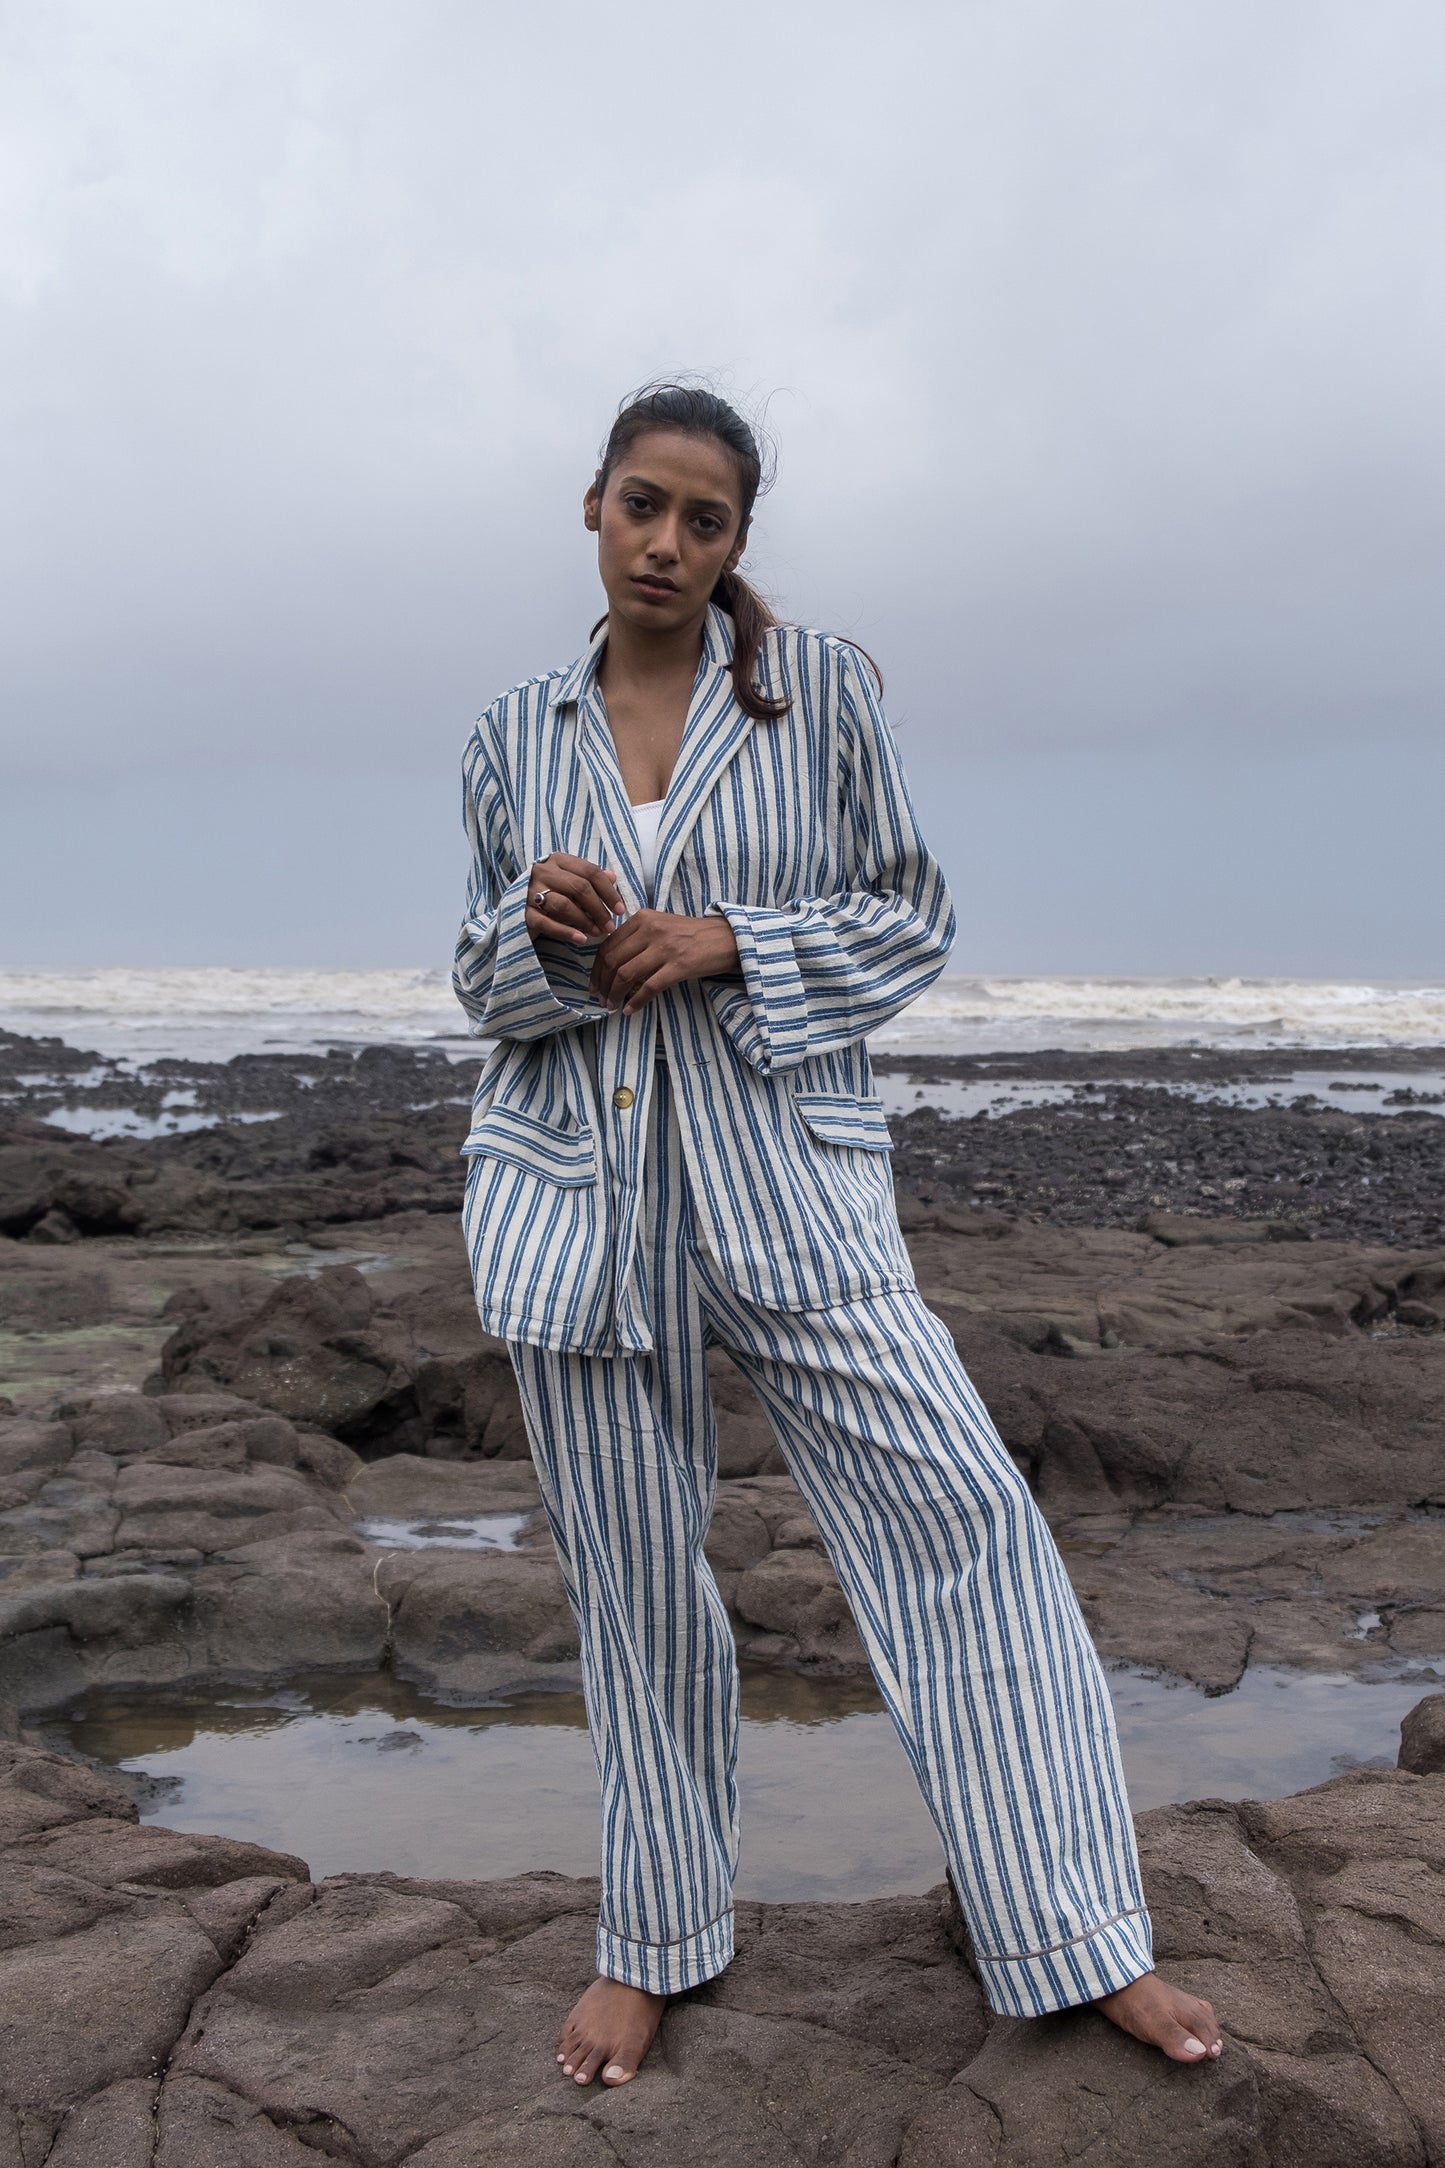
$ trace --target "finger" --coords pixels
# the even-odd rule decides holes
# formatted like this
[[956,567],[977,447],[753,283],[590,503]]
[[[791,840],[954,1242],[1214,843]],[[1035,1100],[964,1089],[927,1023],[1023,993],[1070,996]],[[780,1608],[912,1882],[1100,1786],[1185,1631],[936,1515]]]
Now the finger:
[[615,983],[619,966],[646,944],[649,938],[648,931],[635,920],[629,920],[624,926],[609,934],[598,949],[593,968],[591,988],[595,998],[609,1003],[617,996]]
[[552,918],[534,909],[529,909],[525,915],[528,930],[534,941],[539,937],[550,937],[564,942],[570,946],[585,945],[595,937],[595,930],[581,930],[558,919]]
[[[585,939],[596,939],[600,931],[594,919],[559,891],[551,890],[546,892],[545,903],[529,902],[525,914],[529,928],[537,923],[560,926],[567,934],[578,933]],[[534,897],[543,893],[539,890],[533,892]]]
[[531,906],[592,931],[610,930],[613,914],[591,884],[580,875],[564,869],[560,871],[545,871],[534,878],[528,890],[532,899],[546,891],[546,903],[539,906],[533,901]]
[[549,871],[561,871],[584,883],[595,893],[610,915],[622,909],[621,893],[614,875],[596,863],[562,852],[553,852],[547,860],[538,862],[533,869],[534,881],[540,876],[544,883]]
[[622,1014],[633,1015],[647,1005],[669,987],[681,981],[683,974],[676,966],[666,966],[656,971],[633,990],[623,1003]]

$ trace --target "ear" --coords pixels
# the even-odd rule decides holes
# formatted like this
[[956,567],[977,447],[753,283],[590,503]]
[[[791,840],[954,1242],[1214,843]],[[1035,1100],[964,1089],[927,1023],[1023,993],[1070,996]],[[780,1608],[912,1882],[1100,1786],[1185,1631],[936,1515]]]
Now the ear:
[[601,497],[600,485],[601,475],[600,469],[583,497],[584,527],[594,533],[600,531]]
[[722,569],[729,574],[735,571],[745,551],[749,532],[750,522],[745,522],[741,527],[732,549]]

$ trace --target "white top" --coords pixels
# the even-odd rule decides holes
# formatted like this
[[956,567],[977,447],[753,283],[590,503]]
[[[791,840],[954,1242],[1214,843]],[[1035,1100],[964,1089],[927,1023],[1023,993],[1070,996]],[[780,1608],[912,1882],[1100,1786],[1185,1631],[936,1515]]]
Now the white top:
[[638,840],[640,858],[650,901],[655,877],[659,826],[665,800],[661,799],[632,805],[631,809]]

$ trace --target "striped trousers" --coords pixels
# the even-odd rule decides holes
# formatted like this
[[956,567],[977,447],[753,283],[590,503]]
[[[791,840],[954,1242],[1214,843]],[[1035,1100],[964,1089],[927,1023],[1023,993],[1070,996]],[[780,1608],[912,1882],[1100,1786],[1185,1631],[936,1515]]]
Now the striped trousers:
[[948,1333],[913,1291],[890,1292],[807,1313],[757,1310],[725,1284],[697,1234],[664,1067],[659,1063],[644,1178],[644,1233],[638,1256],[654,1330],[653,1352],[606,1357],[511,1344],[542,1494],[580,1632],[588,1715],[604,1800],[598,1971],[651,1992],[676,1993],[716,1975],[732,1957],[732,1890],[737,1858],[737,1664],[728,1617],[703,1551],[716,1488],[715,1424],[704,1363],[709,1345],[724,1347],[753,1384],[848,1597],[881,1691],[941,1837],[989,2002],[999,2013],[1032,2016],[1098,1998],[1151,1969],[1151,1944],[1108,1690],[1054,1542],[960,1363]]

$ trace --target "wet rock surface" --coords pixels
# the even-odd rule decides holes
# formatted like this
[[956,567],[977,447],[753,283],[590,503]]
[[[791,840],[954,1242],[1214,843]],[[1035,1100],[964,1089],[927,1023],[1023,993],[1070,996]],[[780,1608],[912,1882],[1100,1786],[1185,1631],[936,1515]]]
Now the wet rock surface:
[[[0,1292],[23,1379],[13,1417],[0,1423],[0,1672],[28,1707],[99,1683],[130,1685],[392,1661],[411,1682],[464,1699],[536,1684],[575,1685],[575,1635],[539,1514],[515,1385],[504,1348],[477,1325],[458,1228],[450,1215],[408,1211],[347,1229],[299,1228],[293,1237],[94,1237],[63,1245],[0,1241]],[[924,1297],[947,1324],[1010,1449],[1060,1536],[1089,1621],[1107,1657],[1165,1668],[1219,1692],[1253,1661],[1353,1672],[1445,1656],[1445,1335],[1426,1323],[1445,1283],[1445,1251],[1340,1241],[1255,1239],[1257,1227],[1225,1219],[1076,1229],[904,1198],[901,1210]],[[722,1481],[709,1550],[742,1647],[755,1660],[822,1670],[861,1670],[865,1657],[819,1540],[748,1384],[723,1353],[711,1356]],[[364,1540],[355,1523],[432,1512],[447,1480],[454,1513],[531,1515],[520,1554]],[[96,1371],[118,1394],[66,1390]],[[105,1318],[135,1320],[107,1340]],[[124,1597],[98,1586],[123,1575]]]
[[245,1843],[139,1827],[126,1793],[94,1771],[17,1739],[0,1743],[0,2158],[103,2168],[265,2168],[323,2157],[367,2168],[510,2168],[706,2162],[748,2168],[843,2162],[907,2168],[1052,2168],[1080,2158],[1123,2168],[1161,2161],[1247,2168],[1412,2168],[1445,2159],[1445,2090],[1435,2049],[1445,1982],[1438,1886],[1445,1867],[1445,1777],[1365,1770],[1272,1806],[1201,1803],[1140,1816],[1141,1849],[1162,1964],[1226,2013],[1226,2054],[1205,2070],[1174,2067],[1086,2011],[1032,2022],[995,2019],[982,2004],[950,1891],[850,1905],[741,1905],[736,1960],[721,1978],[671,2004],[644,2074],[628,2088],[579,2090],[559,2075],[552,2051],[559,2016],[590,1978],[597,1885],[546,1873],[473,1884],[357,1874],[311,1883],[302,1862]]
[[[1068,1226],[1134,1227],[1154,1218],[1255,1221],[1275,1236],[1320,1235],[1403,1244],[1445,1240],[1445,1124],[1440,1090],[1416,1090],[1412,1077],[1421,1066],[1439,1072],[1439,1054],[1399,1049],[1225,1055],[1175,1049],[1122,1054],[880,1058],[879,1073],[906,1071],[924,1092],[929,1082],[1005,1082],[1020,1077],[1078,1085],[1071,1101],[968,1119],[952,1118],[927,1105],[889,1122],[895,1139],[895,1175],[903,1192],[929,1200],[988,1207]],[[1378,1071],[1379,1104],[1400,1111],[1381,1115],[1345,1111],[1322,1092],[1299,1092],[1291,1078],[1303,1069],[1345,1084]],[[1237,1106],[1188,1097],[1190,1087],[1237,1084],[1278,1097],[1278,1105]]]
[[[877,1067],[948,1082],[1057,1077],[1082,1086],[1071,1102],[963,1120],[924,1107],[892,1120],[900,1190],[929,1202],[990,1207],[1064,1226],[1137,1227],[1151,1216],[1268,1222],[1275,1230],[1408,1245],[1445,1243],[1445,1120],[1410,1082],[1414,1071],[1439,1068],[1438,1049],[1209,1056],[1187,1050],[1140,1051],[1124,1056],[1033,1054],[1027,1057],[881,1058]],[[343,1224],[407,1211],[454,1212],[464,1176],[458,1159],[476,1067],[431,1047],[332,1050],[328,1055],[242,1056],[226,1063],[160,1060],[135,1077],[113,1060],[0,1031],[0,1234],[58,1245],[82,1235],[220,1232]],[[1198,1103],[1179,1086],[1274,1079],[1288,1093],[1290,1072],[1317,1067],[1346,1079],[1362,1067],[1398,1075],[1393,1115],[1347,1114],[1319,1095],[1263,1108]],[[170,1101],[174,1120],[206,1124],[142,1141],[120,1134],[100,1144],[45,1122],[57,1111],[77,1120],[129,1109],[146,1122],[163,1122]]]

